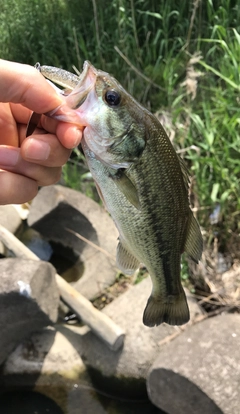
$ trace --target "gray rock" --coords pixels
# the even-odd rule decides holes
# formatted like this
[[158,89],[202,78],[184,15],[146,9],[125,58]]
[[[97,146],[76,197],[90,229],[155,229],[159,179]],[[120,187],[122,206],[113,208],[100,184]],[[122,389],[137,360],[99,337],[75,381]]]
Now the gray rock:
[[0,293],[0,364],[4,361],[9,354],[15,347],[18,344],[31,333],[40,329],[56,321],[58,310],[59,297],[58,288],[55,279],[55,270],[49,263],[20,259],[10,258],[0,260],[0,272],[1,276]]
[[0,241],[0,258],[3,257],[5,257],[6,251],[6,249],[3,243]]
[[11,205],[1,205],[0,208],[0,224],[6,228],[11,232],[14,234],[20,226],[22,222],[21,218],[17,210]]
[[[8,359],[4,366],[4,386],[17,386],[20,373],[28,378],[35,378],[35,389],[44,393],[54,399],[69,414],[77,414],[79,407],[77,402],[81,397],[83,412],[90,413],[106,413],[98,400],[94,390],[102,392],[109,397],[116,396],[132,399],[146,399],[146,403],[141,406],[136,405],[138,413],[153,412],[159,412],[147,402],[146,377],[150,367],[162,348],[159,343],[167,336],[179,332],[179,328],[166,325],[150,329],[142,324],[142,316],[151,288],[151,282],[149,278],[134,286],[105,308],[103,311],[126,330],[126,337],[123,349],[113,353],[86,327],[60,325],[56,327],[57,331],[48,328],[41,334],[34,334],[30,341],[18,347]],[[191,314],[193,319],[201,313],[193,300],[190,304]],[[114,407],[112,412],[131,412],[131,404],[125,404],[119,411]],[[15,377],[16,382],[12,383]]]
[[[20,216],[16,209],[16,208],[11,205],[0,205],[0,225],[4,226],[6,228],[11,232],[14,234],[20,226],[22,223],[21,217]],[[0,254],[5,255],[6,251],[6,249],[2,242],[0,240]]]
[[37,374],[38,376],[35,385],[49,387],[54,376],[55,378],[55,386],[65,386],[67,382],[73,383],[82,377],[86,376],[86,369],[77,349],[73,346],[67,337],[67,328],[64,335],[54,328],[56,327],[48,327],[40,332],[34,333],[27,339],[20,344],[9,356],[3,367],[3,373],[5,376],[18,374],[27,375]]
[[66,414],[79,414],[79,412],[86,414],[107,414],[98,400],[97,395],[89,377],[86,367],[82,360],[78,350],[71,344],[72,334],[66,327],[63,334],[57,329],[51,328],[47,328],[40,333],[33,334],[29,339],[20,344],[8,358],[3,367],[0,379],[0,385],[6,389],[14,387],[20,391],[28,387],[34,388],[34,390],[42,393],[54,400],[62,409]]
[[[80,384],[80,385],[76,384],[72,390],[68,391],[67,397],[66,414],[80,414],[80,412],[87,414],[106,414],[108,413],[102,405],[98,399],[98,395],[94,388],[94,387],[85,386]],[[81,406],[81,411],[78,410]]]
[[[150,328],[143,325],[142,318],[144,309],[151,290],[151,282],[149,278],[131,288],[104,308],[103,312],[105,313],[124,329],[126,335],[123,348],[117,352],[110,352],[100,340],[88,330],[85,334],[79,333],[78,340],[72,338],[79,350],[84,360],[88,366],[97,384],[101,386],[104,377],[106,387],[108,386],[111,392],[118,393],[122,396],[130,395],[137,398],[143,396],[146,391],[145,380],[149,369],[153,362],[157,357],[161,348],[160,342],[170,335],[179,332],[179,328],[170,326],[165,324],[158,327]],[[194,302],[190,307],[192,318],[200,314],[200,311]],[[79,328],[70,328],[77,333]]]
[[[98,295],[103,289],[111,284],[115,281],[116,274],[115,259],[118,233],[112,220],[106,211],[96,203],[81,193],[68,188],[57,185],[48,187],[42,188],[33,202],[30,211],[28,219],[28,224],[38,231],[46,238],[57,243],[61,243],[63,246],[72,248],[79,257],[84,266],[84,273],[80,280],[73,284],[75,288],[88,298],[92,298]],[[110,254],[110,257],[80,239],[75,235],[67,230],[69,229],[78,233]]]
[[147,382],[148,393],[151,400],[156,406],[171,414],[193,413],[198,414],[239,414],[239,405],[240,369],[239,356],[240,334],[240,314],[227,314],[206,320],[193,326],[173,341],[164,346],[161,350],[157,359],[150,370]]

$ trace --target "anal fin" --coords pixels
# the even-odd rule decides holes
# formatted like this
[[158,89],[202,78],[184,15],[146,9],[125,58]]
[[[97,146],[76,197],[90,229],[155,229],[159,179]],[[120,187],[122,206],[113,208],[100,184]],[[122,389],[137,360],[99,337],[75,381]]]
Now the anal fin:
[[116,262],[117,260],[117,266],[124,274],[129,275],[133,274],[138,268],[140,263],[139,262],[122,244],[120,240],[117,247],[117,257]]

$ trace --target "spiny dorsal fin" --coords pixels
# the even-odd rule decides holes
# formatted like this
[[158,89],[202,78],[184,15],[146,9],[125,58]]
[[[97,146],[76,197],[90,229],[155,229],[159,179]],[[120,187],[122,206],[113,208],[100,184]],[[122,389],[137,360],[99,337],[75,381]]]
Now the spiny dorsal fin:
[[191,212],[188,224],[187,234],[184,247],[184,251],[192,258],[192,260],[198,263],[201,257],[203,249],[203,241],[202,236],[199,225],[192,213]]
[[125,274],[130,275],[134,273],[138,268],[140,263],[139,262],[122,244],[120,240],[117,247],[117,260],[116,258],[117,263],[117,267]]

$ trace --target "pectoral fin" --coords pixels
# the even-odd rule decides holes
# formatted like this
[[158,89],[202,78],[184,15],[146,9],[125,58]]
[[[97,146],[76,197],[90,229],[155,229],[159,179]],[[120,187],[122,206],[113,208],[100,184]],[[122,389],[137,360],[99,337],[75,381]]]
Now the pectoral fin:
[[139,210],[140,208],[140,203],[136,187],[134,185],[124,172],[120,169],[117,174],[113,175],[112,177],[115,183],[119,189],[124,195],[127,199],[132,205]]
[[106,204],[104,198],[100,187],[96,181],[95,180],[95,185],[99,196],[102,202],[106,209]]
[[188,225],[187,236],[185,241],[184,250],[192,259],[194,261],[195,261],[197,264],[200,259],[202,254],[203,248],[203,241],[202,236],[199,225],[192,213],[189,219]]
[[140,263],[139,262],[122,244],[120,240],[117,247],[117,267],[125,274],[130,275],[134,273],[138,268]]

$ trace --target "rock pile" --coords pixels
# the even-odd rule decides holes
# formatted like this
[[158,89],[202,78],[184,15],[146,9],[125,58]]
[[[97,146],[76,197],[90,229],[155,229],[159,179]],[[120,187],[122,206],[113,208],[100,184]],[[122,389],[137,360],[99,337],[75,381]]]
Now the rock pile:
[[[161,326],[150,329],[142,324],[142,316],[151,288],[151,283],[149,278],[131,287],[101,311],[124,329],[126,335],[123,347],[115,352],[110,350],[87,326],[56,323],[59,298],[55,277],[55,269],[47,262],[8,258],[0,260],[1,281],[0,286],[0,360],[2,367],[0,378],[0,389],[16,388],[23,389],[30,387],[53,399],[66,414],[91,413],[105,414],[109,413],[107,401],[113,396],[117,400],[141,401],[142,407],[128,410],[132,413],[203,414],[239,414],[239,403],[240,365],[239,360],[240,314],[219,315],[207,320],[193,297],[187,292],[191,321],[183,327]],[[28,221],[44,238],[72,249],[84,268],[83,277],[74,285],[90,299],[115,280],[116,270],[113,259],[117,243],[117,231],[106,211],[81,194],[59,186],[53,186],[41,190],[32,205]],[[126,406],[116,403],[115,412],[122,414],[128,412]],[[81,234],[100,249],[79,239],[73,232]],[[18,221],[10,231],[14,231],[22,223]],[[0,208],[0,224],[7,225],[8,220],[3,223]]]

